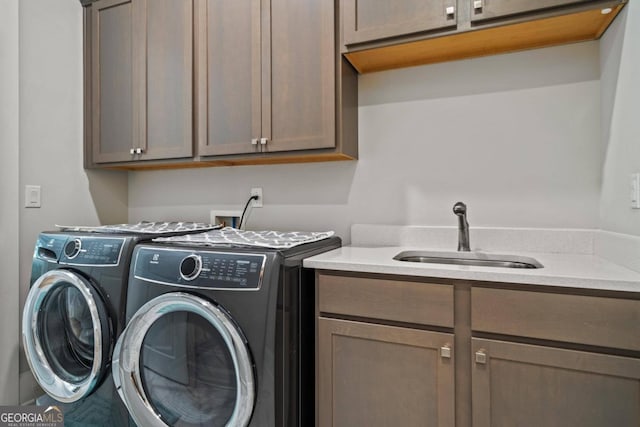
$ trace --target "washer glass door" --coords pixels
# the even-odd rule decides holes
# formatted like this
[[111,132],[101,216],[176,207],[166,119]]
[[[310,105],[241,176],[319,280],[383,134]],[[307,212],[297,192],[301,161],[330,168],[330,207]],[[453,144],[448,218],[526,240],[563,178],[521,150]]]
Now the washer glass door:
[[25,353],[34,376],[44,391],[56,400],[67,403],[79,400],[90,394],[100,382],[107,369],[111,338],[111,326],[105,305],[93,285],[80,275],[68,270],[53,270],[44,274],[33,284],[27,297],[24,309],[22,330]]
[[253,364],[246,341],[238,326],[223,308],[197,296],[175,292],[162,295],[150,301],[138,310],[119,339],[114,352],[113,370],[114,382],[131,415],[140,426],[246,426],[251,418],[255,397]]

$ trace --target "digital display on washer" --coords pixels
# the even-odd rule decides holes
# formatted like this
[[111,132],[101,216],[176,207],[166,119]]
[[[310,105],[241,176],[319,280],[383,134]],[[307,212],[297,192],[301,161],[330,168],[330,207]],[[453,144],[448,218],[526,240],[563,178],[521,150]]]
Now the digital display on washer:
[[135,257],[134,274],[136,278],[163,284],[201,288],[220,289],[259,289],[261,284],[264,266],[266,261],[266,256],[261,254],[253,254],[205,251],[194,251],[171,249],[142,247],[138,249]]

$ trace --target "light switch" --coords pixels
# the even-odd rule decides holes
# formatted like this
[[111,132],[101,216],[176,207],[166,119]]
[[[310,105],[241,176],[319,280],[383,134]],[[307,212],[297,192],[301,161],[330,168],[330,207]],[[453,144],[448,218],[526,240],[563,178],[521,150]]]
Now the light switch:
[[25,208],[41,208],[41,187],[36,185],[25,185]]
[[634,209],[640,209],[640,173],[633,173],[631,176],[631,193],[630,197],[631,201],[631,207]]

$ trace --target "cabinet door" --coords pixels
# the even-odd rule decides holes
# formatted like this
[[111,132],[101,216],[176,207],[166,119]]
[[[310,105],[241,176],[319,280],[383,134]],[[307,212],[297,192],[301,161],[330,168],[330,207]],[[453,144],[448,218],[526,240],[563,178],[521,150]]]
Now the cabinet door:
[[500,18],[521,13],[540,11],[550,8],[592,2],[591,0],[467,0],[471,2],[471,21],[473,22],[487,19]]
[[[93,161],[99,163],[190,157],[192,153],[192,1],[164,0],[98,0],[92,7]],[[137,150],[139,155],[134,156],[131,150]]]
[[262,88],[261,59],[262,39],[261,0],[240,1],[236,0],[196,0],[195,26],[196,44],[196,106],[197,110],[196,127],[199,155],[220,155],[259,152],[259,146],[251,143],[261,137],[261,94]]
[[453,335],[405,328],[331,319],[321,317],[318,321],[318,425],[322,427],[385,426],[454,426],[454,361],[452,351]]
[[134,135],[138,132],[134,131],[133,79],[133,32],[134,6],[131,0],[99,0],[92,5],[92,51],[92,129],[93,161],[99,163],[132,160],[131,150],[134,146]]
[[456,0],[341,0],[343,17],[343,41],[345,45],[374,41],[386,38],[440,29],[455,26],[457,21]]
[[562,349],[472,338],[472,347],[475,360],[472,370],[472,389],[473,427],[517,426],[521,427],[560,426],[600,427],[607,426],[640,426],[640,359],[622,357]]
[[[262,147],[263,151],[270,152],[334,147],[336,143],[335,118],[336,112],[336,60],[334,2],[313,0],[262,0],[271,7],[265,7],[263,23],[268,24],[263,67],[263,76],[270,84],[263,85],[263,103],[262,136],[268,138],[268,143]],[[270,19],[266,19],[270,11]]]
[[140,4],[141,16],[136,25],[136,42],[141,44],[134,60],[141,61],[136,68],[138,74],[135,87],[136,91],[137,111],[134,119],[138,122],[136,127],[139,131],[137,147],[143,149],[139,160],[165,159],[192,156],[193,147],[192,126],[192,68],[193,4],[192,0],[138,0]]

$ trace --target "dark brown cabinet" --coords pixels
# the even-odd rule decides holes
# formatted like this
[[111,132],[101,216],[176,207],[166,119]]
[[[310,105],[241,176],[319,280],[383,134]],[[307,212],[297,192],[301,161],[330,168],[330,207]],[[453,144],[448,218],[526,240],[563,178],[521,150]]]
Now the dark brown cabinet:
[[449,334],[408,328],[325,318],[321,317],[318,321],[319,398],[318,425],[323,427],[378,426],[454,426],[454,363],[452,352],[453,335]]
[[250,153],[264,153],[331,148],[336,147],[336,63],[334,6],[332,2],[288,0],[253,0],[248,2],[196,0],[196,29],[197,57],[196,61],[198,121],[198,154],[204,156]]
[[474,427],[493,427],[511,425],[530,427],[545,425],[572,426],[640,426],[640,357],[621,357],[620,353],[637,354],[640,349],[640,330],[638,324],[640,317],[640,301],[606,296],[553,293],[478,286],[471,289],[472,363],[472,402]]
[[261,138],[267,138],[262,150],[269,153],[295,150],[328,149],[336,146],[336,108],[337,104],[336,83],[340,77],[337,66],[335,10],[333,1],[302,0],[269,0],[271,9],[268,36],[270,48],[265,55],[268,59],[262,70],[270,77],[270,84],[264,92],[265,111]]
[[80,0],[85,8],[85,166],[121,169],[142,169],[342,160],[357,159],[357,73],[337,49],[338,32],[336,3],[330,1],[294,0],[183,0]]
[[192,157],[192,1],[152,0],[100,0],[92,4],[90,19],[91,91],[90,95],[91,117],[91,141],[92,161],[97,164],[106,163]]
[[474,361],[472,371],[473,427],[519,426],[523,427],[560,426],[602,427],[607,426],[640,426],[640,359],[566,349],[502,341],[472,338]]
[[347,45],[368,42],[415,33],[437,30],[449,27],[455,27],[457,20],[457,0],[397,0],[392,2],[385,0],[341,0],[342,9],[343,43]]
[[599,38],[628,0],[403,0],[391,2],[380,0],[340,0],[342,10],[341,21],[343,32],[341,43],[342,51],[355,68],[361,73],[475,57],[595,39]]
[[489,19],[503,18],[508,16],[525,13],[534,12],[543,12],[551,10],[555,8],[566,6],[594,3],[594,0],[501,0],[497,1],[493,0],[467,0],[471,2],[472,9],[471,16],[471,22],[479,21]]
[[317,275],[317,425],[321,427],[373,425],[488,427],[588,426],[640,426],[640,296],[633,294],[480,282],[442,281],[434,283],[432,279],[321,271]]
[[454,426],[455,370],[453,323],[453,286],[446,285],[321,274],[318,278],[318,348],[317,353],[318,425],[322,427],[355,426]]
[[196,130],[198,145],[198,154],[203,156],[254,153],[260,151],[257,142],[261,135],[262,111],[262,90],[268,83],[262,72],[262,54],[263,46],[262,9],[261,0],[240,1],[234,0],[195,0],[195,41],[196,47],[195,67],[196,85],[195,96],[197,113]]

